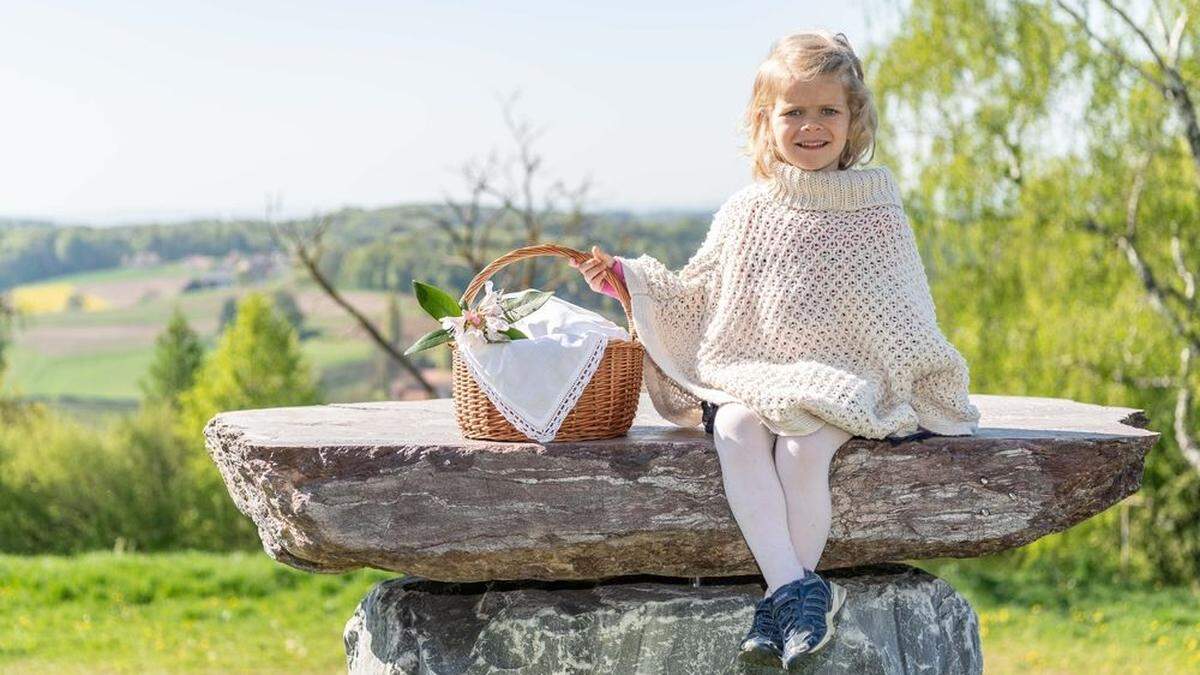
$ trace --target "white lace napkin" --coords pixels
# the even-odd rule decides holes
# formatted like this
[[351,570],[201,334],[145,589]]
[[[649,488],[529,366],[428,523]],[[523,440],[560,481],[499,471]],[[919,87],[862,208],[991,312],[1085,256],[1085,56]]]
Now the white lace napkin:
[[[532,313],[512,324],[530,337],[501,343],[486,343],[472,347],[464,341],[457,345],[473,377],[492,403],[513,426],[532,439],[544,443],[553,439],[566,416],[574,406],[599,365],[609,337],[630,340],[628,331],[599,314],[552,296],[548,301]],[[504,293],[505,299],[518,293]]]

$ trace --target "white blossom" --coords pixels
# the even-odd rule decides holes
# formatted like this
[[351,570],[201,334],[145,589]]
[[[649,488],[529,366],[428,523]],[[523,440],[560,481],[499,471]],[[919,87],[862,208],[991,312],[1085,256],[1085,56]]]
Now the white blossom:
[[463,316],[453,317],[443,317],[442,322],[443,328],[452,331],[454,340],[468,343],[473,347],[492,342],[511,341],[509,337],[502,332],[510,329],[510,324],[503,316],[504,311],[500,301],[502,291],[494,291],[492,280],[485,282],[485,297],[475,308],[464,311]]
[[476,308],[487,315],[500,317],[504,314],[500,301],[503,291],[493,291],[493,281],[489,280],[485,282],[485,292],[484,297],[478,304]]

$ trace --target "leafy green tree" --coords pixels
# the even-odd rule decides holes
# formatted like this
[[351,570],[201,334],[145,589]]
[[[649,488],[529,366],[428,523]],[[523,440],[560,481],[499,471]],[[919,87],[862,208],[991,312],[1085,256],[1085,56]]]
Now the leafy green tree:
[[[402,316],[396,294],[389,294],[384,327],[386,331],[386,336],[390,344],[399,351],[404,348],[402,330]],[[385,396],[390,396],[392,385],[400,375],[400,366],[396,361],[385,354],[380,353],[375,355],[376,370],[380,375],[380,388]]]
[[1200,303],[1195,299],[1194,276],[1200,265],[1200,230],[1192,225],[1200,214],[1200,131],[1192,101],[1198,100],[1200,30],[1185,17],[1194,4],[1164,0],[1127,11],[1111,1],[1021,0],[982,3],[963,0],[913,0],[902,8],[898,30],[864,63],[881,114],[877,159],[897,172],[934,292],[943,329],[972,365],[972,391],[1071,398],[1094,403],[1143,408],[1164,439],[1149,456],[1140,495],[1063,533],[1042,539],[1011,554],[1015,560],[1079,578],[1093,574],[1177,583],[1200,576],[1200,457],[1189,429],[1194,426],[1197,379],[1189,359],[1200,347]]
[[145,399],[149,402],[167,402],[176,406],[180,394],[193,386],[197,372],[203,362],[204,348],[198,335],[190,326],[180,308],[176,307],[165,330],[157,337],[153,359],[146,378],[142,381],[141,386]]
[[217,334],[222,334],[235,321],[238,307],[238,300],[234,297],[229,297],[223,302],[219,316]]
[[300,350],[294,329],[274,311],[268,299],[258,292],[246,295],[238,304],[236,321],[222,336],[218,346],[200,369],[194,387],[181,396],[183,423],[188,431],[198,434],[211,417],[222,411],[286,405],[316,404],[319,397],[308,366]]
[[45,406],[24,406],[7,414],[0,404],[0,552],[27,554],[67,554],[99,549],[158,550],[185,548],[217,549],[253,544],[241,523],[238,530],[213,535],[217,528],[208,522],[196,527],[196,508],[208,498],[193,479],[187,463],[196,445],[184,443],[175,431],[176,413],[170,405],[152,404],[99,430]]
[[305,317],[293,293],[286,290],[282,289],[275,291],[272,296],[274,307],[293,328],[296,332],[298,338],[304,340],[310,335],[305,326]]
[[[162,403],[143,406],[136,414],[119,419],[109,431],[111,445],[119,450],[116,461],[124,476],[136,476],[137,480],[121,480],[118,486],[113,486],[119,497],[127,529],[120,534],[129,547],[141,550],[167,550],[183,548],[220,549],[222,543],[238,545],[246,541],[238,537],[240,530],[214,537],[209,541],[201,541],[185,516],[196,513],[195,504],[205,504],[209,496],[202,491],[208,484],[195,482],[188,463],[196,446],[178,434],[178,412],[172,405]],[[211,532],[213,528],[198,528],[199,533]]]
[[2,384],[5,370],[7,365],[6,356],[6,352],[10,336],[11,327],[15,317],[15,308],[12,307],[5,296],[0,295],[0,384]]
[[256,539],[251,522],[236,511],[217,469],[203,449],[203,428],[220,411],[319,403],[319,396],[293,328],[273,310],[267,297],[259,293],[246,294],[237,306],[237,317],[199,371],[194,387],[181,395],[180,429],[182,436],[194,445],[196,451],[192,456],[191,473],[201,498],[183,518],[183,524],[198,541],[208,541],[207,546],[220,548],[239,543],[252,544]]

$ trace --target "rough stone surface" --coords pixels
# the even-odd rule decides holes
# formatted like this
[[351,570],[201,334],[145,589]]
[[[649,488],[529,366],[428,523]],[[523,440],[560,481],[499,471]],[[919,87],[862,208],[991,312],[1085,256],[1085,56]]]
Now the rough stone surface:
[[[334,572],[367,566],[447,581],[506,579],[595,579],[621,575],[720,576],[758,573],[725,501],[712,438],[699,427],[684,430],[659,418],[644,393],[637,417],[627,437],[599,441],[538,444],[468,440],[458,432],[450,399],[266,409],[219,414],[206,427],[207,446],[239,508],[256,522],[266,551],[277,560],[308,571]],[[1143,429],[1144,417],[1137,409],[1098,406],[1061,399],[976,395],[970,398],[982,412],[980,432],[970,437],[932,437],[898,442],[853,438],[837,451],[830,471],[834,519],[821,568],[938,557],[970,557],[1016,547],[1070,526],[1110,506],[1140,488],[1144,456],[1160,435]]]
[[[755,601],[762,596],[762,587],[743,578],[694,588],[679,580],[666,584],[662,578],[654,581],[625,580],[613,583],[520,585],[516,583],[450,584],[409,579],[382,582],[367,595],[347,624],[344,635],[349,672],[359,674],[394,673],[429,674],[519,672],[524,674],[555,673],[695,673],[782,672],[777,669],[744,667],[734,660],[737,645],[749,626]],[[870,674],[933,673],[982,673],[982,658],[977,617],[967,601],[947,583],[911,566],[890,565],[832,571],[827,575],[848,589],[847,603],[836,619],[832,641],[809,659],[801,672]]]

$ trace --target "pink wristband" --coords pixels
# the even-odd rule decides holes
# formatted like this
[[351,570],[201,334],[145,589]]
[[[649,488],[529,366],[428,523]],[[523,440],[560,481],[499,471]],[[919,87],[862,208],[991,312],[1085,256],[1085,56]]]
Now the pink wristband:
[[[603,282],[601,292],[604,294],[619,300],[619,298],[616,291],[606,278]],[[615,260],[612,269],[624,283],[625,279],[622,265],[619,260]]]

